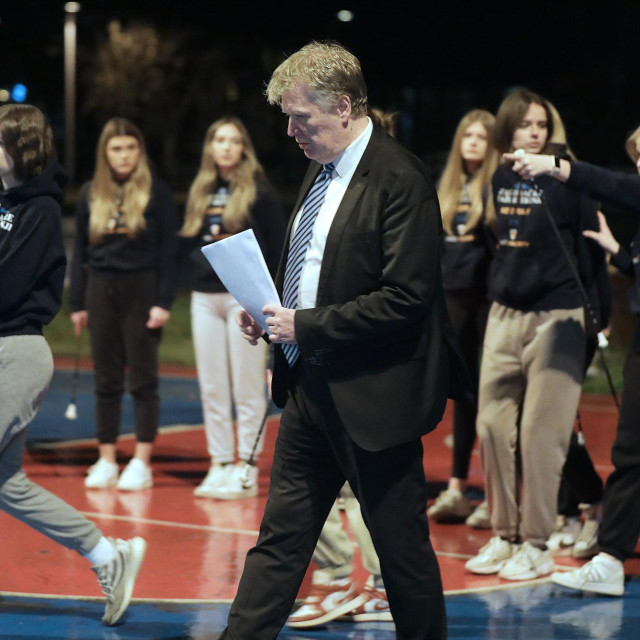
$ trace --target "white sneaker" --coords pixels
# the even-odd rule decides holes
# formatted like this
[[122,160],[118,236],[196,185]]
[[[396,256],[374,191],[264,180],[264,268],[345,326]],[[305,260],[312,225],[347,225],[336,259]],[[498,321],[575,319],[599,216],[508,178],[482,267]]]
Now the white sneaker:
[[554,572],[551,576],[551,582],[572,589],[614,596],[622,596],[624,592],[624,571],[623,564],[619,561],[599,554],[580,568],[567,572]]
[[490,516],[488,502],[485,500],[479,504],[470,516],[465,521],[466,525],[472,528],[481,529],[491,529]]
[[238,462],[231,470],[228,477],[227,482],[212,492],[212,496],[218,499],[229,500],[254,497],[258,495],[258,468],[254,465],[250,465],[245,462]]
[[576,541],[581,531],[581,522],[579,517],[567,517],[559,515],[555,531],[550,536],[546,544],[549,550],[553,551],[557,551],[563,548],[572,547]]
[[580,533],[576,540],[572,550],[572,556],[578,558],[589,558],[598,553],[598,542],[599,522],[595,519],[587,519],[584,524]]
[[137,576],[146,551],[146,541],[138,536],[129,540],[111,539],[116,553],[113,560],[103,565],[90,567],[96,574],[107,600],[105,612],[102,618],[103,625],[115,625],[125,611],[130,601]]
[[497,536],[493,536],[479,551],[477,555],[466,562],[465,568],[474,574],[487,575],[498,573],[509,559],[514,555],[519,546]]
[[88,469],[84,484],[86,488],[97,488],[102,489],[117,486],[119,469],[117,463],[108,461],[103,458],[99,458],[97,462]]
[[312,586],[302,605],[288,617],[287,626],[295,628],[310,628],[320,626],[347,614],[367,601],[365,594],[359,594],[355,583],[351,578],[333,579],[325,578],[322,571],[313,574]]
[[141,460],[134,457],[130,461],[122,473],[117,484],[118,490],[133,491],[137,491],[149,488],[153,485],[151,467]]
[[436,522],[445,523],[462,523],[469,517],[473,509],[468,499],[462,492],[457,489],[448,488],[440,493],[434,504],[427,510],[427,516]]
[[234,465],[230,464],[221,464],[216,462],[212,464],[207,475],[200,485],[194,490],[194,495],[198,497],[214,497],[214,492],[221,487],[225,485],[233,469]]
[[504,565],[498,573],[498,577],[509,580],[530,580],[545,575],[550,574],[554,568],[554,564],[551,553],[548,549],[543,550],[536,547],[525,541],[517,551]]

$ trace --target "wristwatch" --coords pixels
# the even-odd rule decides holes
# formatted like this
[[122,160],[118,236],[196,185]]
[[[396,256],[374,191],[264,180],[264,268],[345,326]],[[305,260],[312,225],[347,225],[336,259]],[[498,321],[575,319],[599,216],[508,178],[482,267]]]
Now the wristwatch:
[[553,167],[550,174],[552,176],[557,176],[560,172],[561,167],[560,165],[560,161],[561,159],[557,156],[553,156]]

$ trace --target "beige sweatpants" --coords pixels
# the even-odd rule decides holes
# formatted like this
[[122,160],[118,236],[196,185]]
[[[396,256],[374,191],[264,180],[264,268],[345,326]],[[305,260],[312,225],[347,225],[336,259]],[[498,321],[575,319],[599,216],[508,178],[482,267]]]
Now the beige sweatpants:
[[582,308],[532,312],[517,311],[494,302],[490,310],[484,343],[480,377],[479,402],[477,425],[482,466],[494,534],[513,541],[518,535],[535,545],[543,545],[554,530],[556,519],[558,489],[581,393],[585,353],[584,313]]
[[[323,528],[313,555],[313,560],[322,571],[332,580],[345,578],[351,575],[353,568],[352,564],[354,552],[354,544],[344,528],[342,518],[338,507],[335,503]],[[358,501],[355,497],[348,483],[339,492],[344,501],[346,515],[353,534],[360,549],[363,566],[373,576],[375,580],[379,580],[381,575],[379,560],[373,545],[370,534],[364,522]]]

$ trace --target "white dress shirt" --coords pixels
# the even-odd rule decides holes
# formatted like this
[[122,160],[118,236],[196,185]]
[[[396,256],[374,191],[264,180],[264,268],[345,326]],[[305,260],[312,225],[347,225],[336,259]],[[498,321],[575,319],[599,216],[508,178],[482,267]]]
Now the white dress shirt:
[[[354,140],[334,162],[335,168],[323,202],[314,225],[311,240],[305,256],[300,279],[298,303],[297,309],[315,308],[321,267],[328,234],[334,218],[348,186],[369,142],[373,129],[372,121],[368,117],[368,124],[364,131]],[[295,234],[303,207],[297,212],[292,229],[291,238]]]

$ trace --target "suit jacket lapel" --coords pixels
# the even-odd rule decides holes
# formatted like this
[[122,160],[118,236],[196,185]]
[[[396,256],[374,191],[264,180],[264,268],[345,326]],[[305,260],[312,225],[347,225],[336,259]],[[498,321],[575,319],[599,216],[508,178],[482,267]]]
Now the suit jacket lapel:
[[352,178],[339,206],[329,231],[323,257],[318,287],[317,304],[321,304],[322,295],[336,255],[342,242],[342,237],[348,222],[357,204],[368,185],[368,176],[372,160],[375,156],[379,145],[381,132],[374,127],[370,140]]

